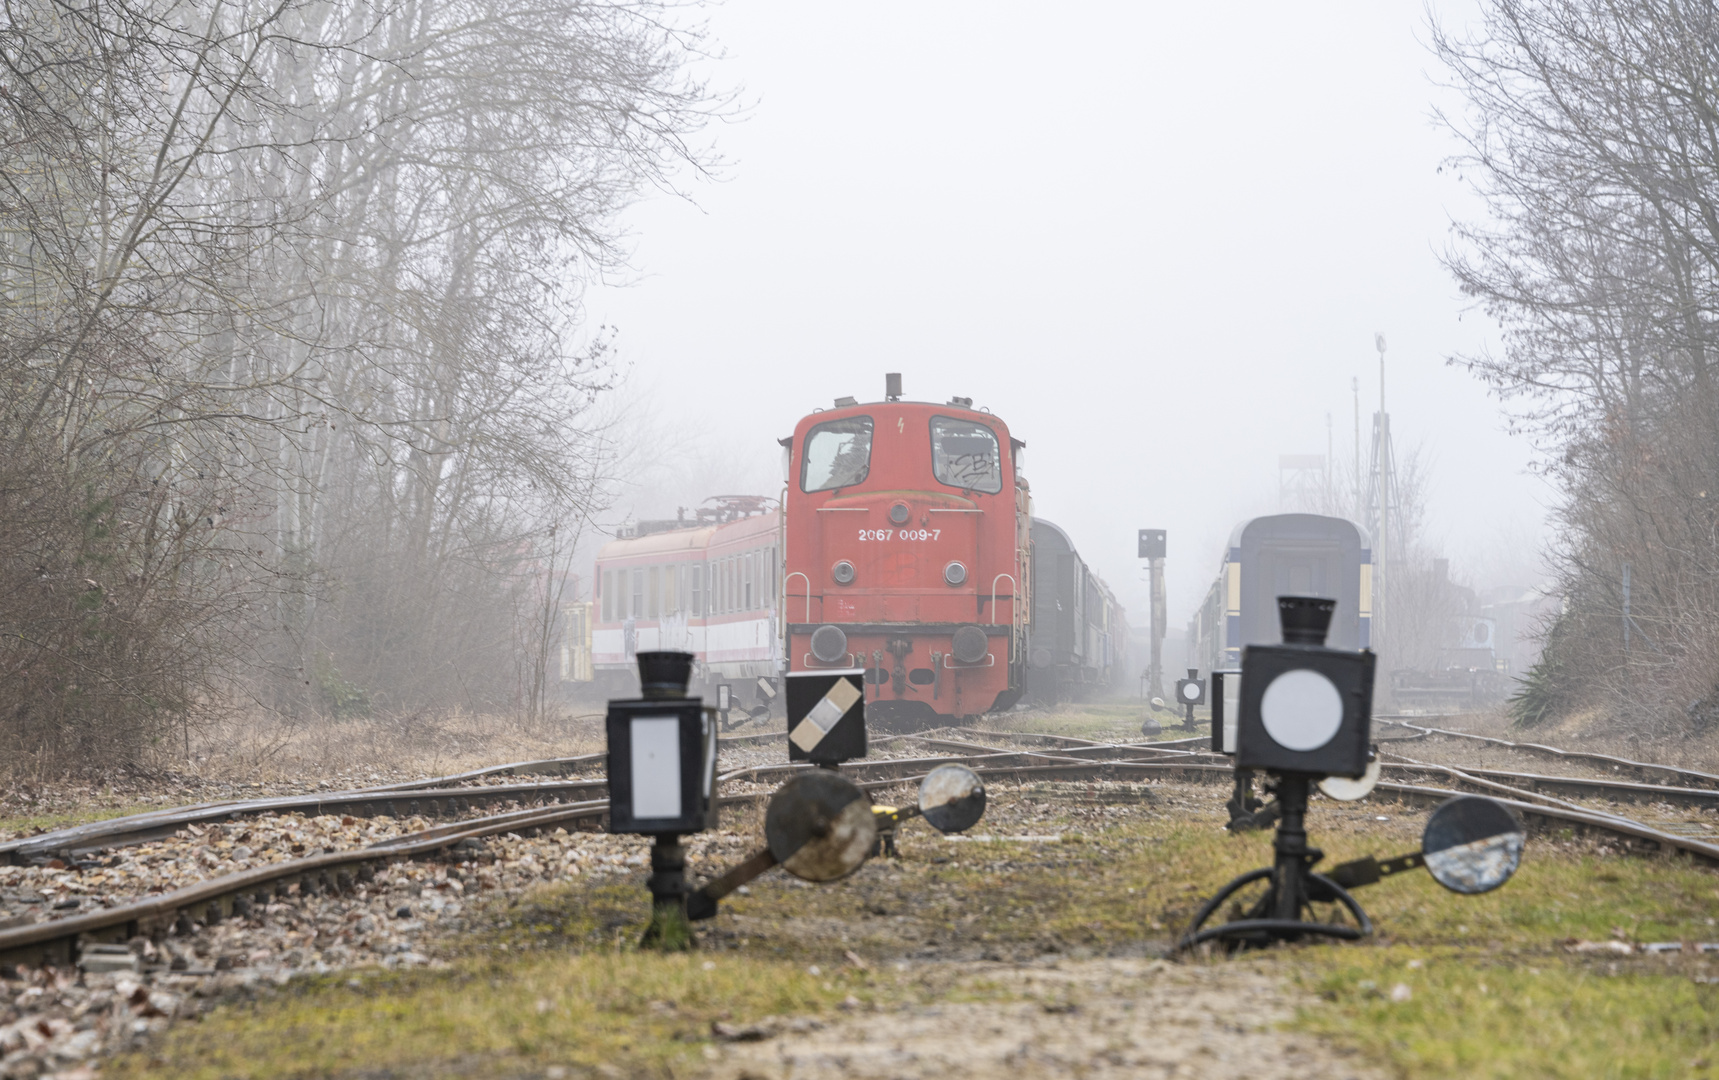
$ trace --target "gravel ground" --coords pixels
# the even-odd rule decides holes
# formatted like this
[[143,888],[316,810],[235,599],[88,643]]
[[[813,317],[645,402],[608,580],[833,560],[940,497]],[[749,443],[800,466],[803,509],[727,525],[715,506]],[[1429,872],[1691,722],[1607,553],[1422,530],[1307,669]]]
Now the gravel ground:
[[[477,895],[506,896],[538,884],[582,875],[638,875],[647,863],[646,848],[635,838],[559,830],[534,838],[508,834],[490,839],[474,861],[459,865],[407,862],[395,864],[347,896],[291,894],[255,913],[161,940],[140,937],[128,942],[137,970],[110,972],[0,969],[0,989],[9,1005],[0,1010],[0,1078],[84,1077],[103,1055],[131,1047],[208,1001],[286,982],[299,975],[437,965],[437,944],[467,930],[467,906]],[[0,867],[0,926],[22,924],[120,904],[217,876],[320,852],[353,849],[430,827],[425,818],[262,815],[238,822],[189,827],[171,838],[112,851],[100,866],[80,868],[57,864]],[[376,771],[261,789],[175,787],[168,804],[367,786],[402,779]],[[730,814],[733,828],[688,839],[693,863],[708,866],[735,861],[757,843],[757,811]],[[724,750],[724,770],[777,762],[781,748],[741,743]],[[873,757],[919,756],[910,743],[884,743]],[[727,784],[729,793],[768,792],[779,780]],[[60,804],[76,804],[88,789],[60,798]]]
[[964,964],[971,975],[1005,987],[1025,1000],[1005,1004],[951,1003],[857,1012],[829,1024],[784,1018],[725,1033],[729,1043],[706,1049],[709,1080],[762,1080],[766,1077],[791,1077],[795,1080],[920,1080],[1009,1076],[1025,1080],[1054,1077],[1238,1080],[1359,1080],[1383,1075],[1313,1038],[1276,1030],[1293,1012],[1278,980],[1239,964],[1205,967],[1122,959],[1018,964]]
[[[258,992],[304,974],[435,966],[480,919],[475,901],[516,896],[535,885],[584,876],[642,876],[647,849],[637,838],[557,831],[539,837],[493,837],[472,863],[397,863],[347,896],[287,896],[252,914],[161,940],[138,938],[129,943],[136,970],[97,972],[0,969],[0,1078],[91,1077],[104,1055],[134,1046],[217,998]],[[1018,959],[988,964],[977,954],[943,959],[1021,985],[1026,1004],[951,1004],[850,1016],[816,1028],[786,1024],[723,1046],[708,1064],[715,1080],[753,1076],[838,1077],[1023,1075],[1274,1077],[1370,1075],[1313,1042],[1274,1031],[1276,992],[1267,977],[1233,965],[1220,969],[1169,967],[1141,957]],[[0,908],[13,920],[68,914],[307,853],[366,845],[427,827],[427,820],[286,815],[189,829],[171,839],[112,852],[99,868],[0,867]],[[1227,793],[1220,785],[1041,783],[1000,787],[984,828],[1031,833],[1042,818],[1116,820],[1142,811],[1212,813]],[[1413,842],[1421,816],[1360,804],[1320,804],[1323,830],[1365,830],[1383,845]],[[758,844],[761,809],[727,814],[727,828],[689,839],[691,865],[700,870],[737,861]],[[365,786],[409,778],[374,770],[270,788],[173,788],[156,798],[168,803]],[[781,761],[781,746],[737,744],[724,748],[723,770]],[[872,758],[924,756],[926,750],[908,739],[878,743]],[[780,781],[730,784],[730,792],[767,791]],[[1411,744],[1424,760],[1451,760],[1423,743]],[[906,788],[879,796],[879,801],[905,801]],[[998,734],[982,740],[1004,746],[1014,741]]]

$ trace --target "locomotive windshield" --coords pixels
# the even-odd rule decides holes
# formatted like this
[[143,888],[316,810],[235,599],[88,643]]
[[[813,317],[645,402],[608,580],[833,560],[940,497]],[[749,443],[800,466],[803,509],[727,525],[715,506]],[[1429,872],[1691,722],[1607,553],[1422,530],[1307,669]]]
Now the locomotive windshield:
[[806,437],[803,454],[802,491],[813,492],[850,486],[864,481],[869,473],[873,420],[868,417],[852,417],[819,424],[811,429]]
[[969,421],[939,416],[930,422],[934,478],[944,484],[984,493],[998,493],[1002,487],[1002,474],[998,439],[990,427]]

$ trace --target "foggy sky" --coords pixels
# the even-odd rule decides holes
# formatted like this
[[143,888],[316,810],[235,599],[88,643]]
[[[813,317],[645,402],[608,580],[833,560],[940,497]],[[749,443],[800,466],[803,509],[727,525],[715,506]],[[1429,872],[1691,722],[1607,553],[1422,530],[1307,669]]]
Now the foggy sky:
[[[631,368],[624,394],[653,446],[683,440],[625,503],[648,517],[705,494],[781,491],[778,439],[805,413],[842,395],[880,400],[885,371],[902,371],[909,400],[971,395],[1024,439],[1036,513],[1061,524],[1143,624],[1149,604],[1134,546],[1137,527],[1168,529],[1170,627],[1180,627],[1206,592],[1229,530],[1248,515],[1277,512],[1277,456],[1326,452],[1329,412],[1338,457],[1353,455],[1352,376],[1360,379],[1363,439],[1379,394],[1375,330],[1387,335],[1387,397],[1400,452],[1421,442],[1435,465],[1429,529],[1471,584],[1530,583],[1549,492],[1526,468],[1534,455],[1475,381],[1442,358],[1486,342],[1491,329],[1465,305],[1438,261],[1452,217],[1473,218],[1474,201],[1440,163],[1457,145],[1429,118],[1439,90],[1419,1],[1284,5],[906,3],[824,4],[731,0],[708,13],[725,57],[710,70],[751,104],[745,119],[714,132],[730,163],[718,183],[682,178],[694,202],[664,194],[631,212],[636,276],[589,292],[590,320],[619,327],[619,358]],[[1463,21],[1467,5],[1443,5],[1441,18]]]

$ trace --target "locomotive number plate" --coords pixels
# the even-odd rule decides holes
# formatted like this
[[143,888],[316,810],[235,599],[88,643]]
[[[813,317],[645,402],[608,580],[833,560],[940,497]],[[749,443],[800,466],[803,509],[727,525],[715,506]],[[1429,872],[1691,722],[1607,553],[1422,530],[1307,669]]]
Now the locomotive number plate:
[[861,542],[914,541],[935,541],[940,535],[941,529],[861,529],[858,537]]

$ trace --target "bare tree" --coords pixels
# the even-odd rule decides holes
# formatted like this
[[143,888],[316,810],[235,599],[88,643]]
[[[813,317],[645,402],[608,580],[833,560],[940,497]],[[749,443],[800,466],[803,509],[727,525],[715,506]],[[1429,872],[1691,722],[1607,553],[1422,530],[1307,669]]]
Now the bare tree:
[[521,591],[532,589],[552,525],[580,520],[599,496],[603,439],[584,417],[604,386],[603,343],[579,348],[579,282],[622,256],[615,216],[641,189],[702,158],[686,141],[725,100],[685,73],[703,38],[661,3],[570,0],[276,0],[238,7],[215,0],[48,0],[0,5],[0,441],[0,514],[7,599],[0,599],[0,685],[12,711],[4,731],[22,746],[54,752],[99,744],[132,754],[197,713],[243,695],[284,710],[505,701]]
[[[1714,320],[1719,300],[1719,13],[1709,5],[1685,5],[1664,0],[1488,0],[1482,28],[1469,37],[1436,30],[1433,44],[1468,101],[1466,115],[1445,117],[1467,146],[1453,163],[1486,201],[1488,221],[1459,225],[1449,264],[1459,283],[1504,330],[1502,352],[1457,358],[1490,384],[1547,453],[1548,468],[1565,493],[1558,556],[1566,607],[1542,662],[1561,677],[1536,679],[1524,716],[1597,703],[1616,711],[1646,733],[1707,726],[1719,672],[1719,514],[1719,401],[1714,388]],[[1627,565],[1631,583],[1627,611],[1623,589]]]

